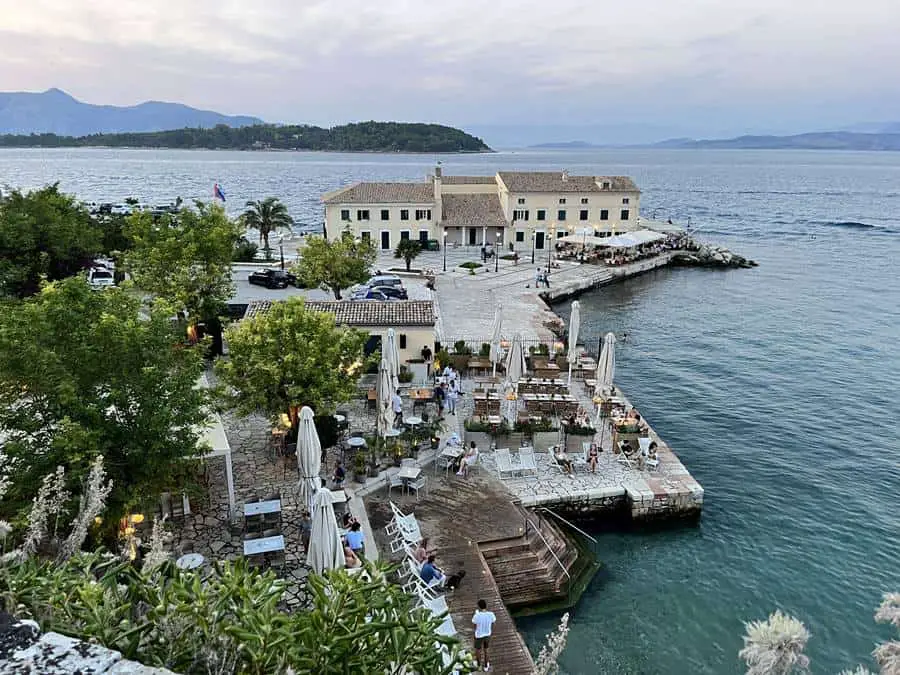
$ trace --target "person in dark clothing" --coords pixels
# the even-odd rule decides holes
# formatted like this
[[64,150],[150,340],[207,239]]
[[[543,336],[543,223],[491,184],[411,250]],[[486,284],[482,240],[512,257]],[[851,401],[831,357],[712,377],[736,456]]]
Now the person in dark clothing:
[[446,384],[442,383],[435,388],[434,393],[434,399],[438,409],[438,416],[442,419],[447,396],[446,388]]

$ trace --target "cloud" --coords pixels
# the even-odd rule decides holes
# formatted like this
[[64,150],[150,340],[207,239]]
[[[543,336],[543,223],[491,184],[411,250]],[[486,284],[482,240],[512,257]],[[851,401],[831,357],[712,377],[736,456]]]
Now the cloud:
[[789,110],[809,110],[812,104],[854,97],[859,118],[874,119],[900,102],[896,93],[885,95],[890,65],[900,60],[900,7],[895,0],[860,0],[851,4],[834,0],[680,0],[632,0],[626,3],[597,3],[574,0],[423,3],[419,0],[342,1],[232,0],[28,0],[0,0],[0,90],[62,88],[88,101],[127,104],[147,99],[178,100],[227,112],[246,112],[281,121],[333,122],[367,118],[441,120],[449,123],[518,121],[589,122],[598,118],[667,120],[713,107],[736,120],[747,118],[746,108],[774,116]]

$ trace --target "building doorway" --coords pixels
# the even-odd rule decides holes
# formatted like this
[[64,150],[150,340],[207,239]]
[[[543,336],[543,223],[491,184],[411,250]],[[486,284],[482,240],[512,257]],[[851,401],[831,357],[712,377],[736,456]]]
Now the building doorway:
[[535,248],[539,250],[544,249],[545,241],[545,232],[535,232]]
[[471,227],[468,230],[468,246],[475,246],[477,243],[477,228]]
[[390,250],[390,231],[381,231],[381,250]]

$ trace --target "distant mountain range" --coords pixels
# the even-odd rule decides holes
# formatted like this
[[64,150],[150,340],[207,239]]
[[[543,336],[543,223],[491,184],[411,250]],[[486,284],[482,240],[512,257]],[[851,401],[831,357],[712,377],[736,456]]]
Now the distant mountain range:
[[900,151],[900,133],[861,133],[842,131],[835,132],[816,132],[785,136],[759,136],[747,135],[729,139],[698,140],[690,139],[673,139],[654,144],[650,147],[688,149],[800,149],[890,151]]
[[[650,144],[623,146],[617,147],[642,147],[672,149],[806,149],[880,151],[900,151],[900,123],[887,123],[878,125],[859,125],[883,130],[876,133],[847,131],[815,132],[784,136],[768,135],[747,135],[726,139],[708,139],[676,138]],[[581,141],[567,141],[569,142],[547,143],[530,146],[534,148],[553,149],[577,149],[601,147],[616,147],[608,145],[597,145]]]
[[196,109],[182,104],[152,101],[133,106],[123,107],[90,104],[79,101],[60,89],[50,89],[40,93],[18,92],[0,93],[0,134],[54,133],[63,136],[82,136],[100,133],[146,132],[185,128],[212,128],[219,124],[238,127],[262,124],[262,119],[248,116],[230,116],[210,111]]

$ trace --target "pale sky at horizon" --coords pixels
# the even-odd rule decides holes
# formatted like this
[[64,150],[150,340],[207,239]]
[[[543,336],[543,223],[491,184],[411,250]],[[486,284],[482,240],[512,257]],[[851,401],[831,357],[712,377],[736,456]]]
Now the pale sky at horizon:
[[232,114],[250,114],[272,121],[330,124],[363,119],[433,121],[463,126],[482,124],[638,124],[665,127],[703,127],[713,132],[822,129],[859,122],[900,120],[900,91],[895,65],[900,62],[900,0],[637,0],[609,3],[556,0],[549,2],[447,0],[438,4],[405,0],[307,2],[212,0],[0,0],[0,91],[38,91],[56,86],[87,102],[128,105],[151,99],[175,101]]

